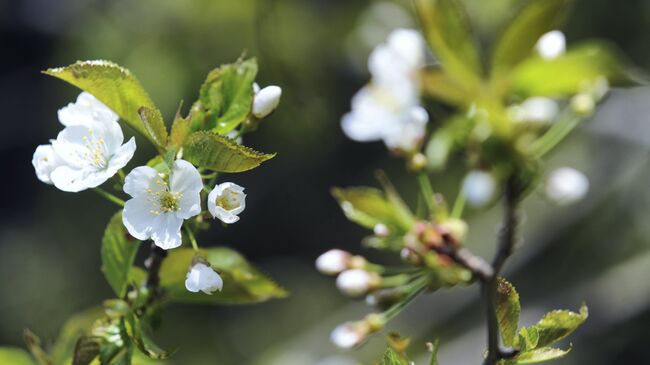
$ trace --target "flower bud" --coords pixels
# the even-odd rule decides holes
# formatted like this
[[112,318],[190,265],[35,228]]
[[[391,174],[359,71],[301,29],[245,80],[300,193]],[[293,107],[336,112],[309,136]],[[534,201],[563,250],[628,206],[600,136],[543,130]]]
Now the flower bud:
[[570,204],[580,200],[587,194],[589,187],[589,182],[586,176],[581,172],[572,168],[566,167],[562,167],[551,172],[547,180],[545,191],[549,199],[558,204],[563,205]]
[[539,39],[536,45],[536,49],[539,54],[543,59],[550,60],[554,59],[564,54],[566,47],[566,40],[564,35],[561,31],[553,30],[542,35]]
[[593,96],[588,94],[583,93],[579,93],[572,97],[570,104],[572,110],[576,113],[582,116],[588,116],[593,113],[594,109],[595,109],[596,103]]
[[351,297],[359,297],[367,294],[368,292],[377,287],[381,279],[376,274],[360,269],[352,269],[341,272],[336,281],[336,284],[338,288],[342,293]]
[[427,165],[427,159],[425,155],[421,153],[416,153],[411,157],[409,161],[408,166],[412,171],[420,171],[424,169]]
[[265,117],[275,110],[279,103],[282,92],[281,88],[277,86],[273,85],[272,86],[268,86],[260,90],[255,94],[253,102],[252,112],[255,117],[260,119]]
[[389,229],[385,224],[379,223],[374,226],[373,231],[376,236],[385,237],[389,235],[390,234],[390,230]]
[[195,263],[190,269],[187,274],[185,284],[187,290],[194,293],[201,291],[209,295],[216,291],[221,291],[223,286],[223,281],[219,274],[216,272],[209,266],[203,263]]
[[343,349],[351,349],[360,345],[365,339],[368,333],[367,327],[358,325],[357,323],[347,322],[336,327],[330,334],[330,341],[336,346]]
[[461,243],[465,241],[467,234],[468,230],[468,226],[466,222],[460,219],[450,218],[441,223],[439,229],[443,233],[448,233],[457,243]]
[[348,269],[352,255],[345,251],[337,249],[332,249],[320,255],[316,260],[315,266],[320,273],[327,275],[336,275]]
[[471,170],[465,177],[462,184],[462,188],[469,204],[475,206],[482,206],[491,201],[496,189],[496,181],[490,173],[480,170]]
[[527,99],[522,103],[516,107],[510,109],[514,120],[520,122],[545,123],[549,123],[555,118],[559,111],[558,103],[549,98],[543,97],[532,97]]

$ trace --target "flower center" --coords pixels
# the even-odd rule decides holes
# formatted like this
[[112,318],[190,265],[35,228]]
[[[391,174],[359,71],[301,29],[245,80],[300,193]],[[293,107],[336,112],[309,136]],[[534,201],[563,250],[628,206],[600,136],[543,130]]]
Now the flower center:
[[83,158],[93,166],[97,167],[99,169],[105,169],[108,165],[107,156],[105,155],[106,151],[106,143],[104,137],[95,135],[92,128],[88,128],[88,133],[90,137],[83,135],[84,145],[88,150],[83,154]]
[[216,199],[216,204],[226,210],[229,211],[233,210],[239,207],[240,205],[238,197],[239,194],[235,192],[225,192],[224,194]]
[[179,200],[180,193],[174,193],[167,191],[165,191],[160,193],[159,201],[162,212],[171,212],[179,210],[178,200]]

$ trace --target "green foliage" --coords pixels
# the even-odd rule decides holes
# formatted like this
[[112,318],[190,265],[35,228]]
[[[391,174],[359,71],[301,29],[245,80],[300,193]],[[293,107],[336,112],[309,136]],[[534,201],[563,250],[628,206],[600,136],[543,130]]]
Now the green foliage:
[[276,154],[264,154],[247,147],[240,145],[233,140],[223,136],[210,132],[201,131],[190,134],[186,140],[183,149],[183,157],[193,164],[199,167],[221,172],[240,172],[252,169],[258,166],[263,162],[273,158]]
[[26,329],[23,334],[24,340],[29,350],[34,358],[35,358],[38,365],[52,365],[52,361],[50,357],[42,347],[40,338],[30,331],[31,330]]
[[102,308],[96,307],[72,316],[63,326],[53,347],[51,352],[52,360],[55,365],[64,364],[69,364],[73,357],[74,349],[78,340],[81,336],[88,335],[95,321],[103,316],[104,312]]
[[213,269],[219,273],[224,283],[223,290],[209,295],[200,292],[196,293],[189,292],[185,287],[186,276],[196,252],[191,249],[180,248],[170,251],[168,257],[164,260],[160,271],[161,285],[169,299],[175,302],[210,304],[244,304],[262,302],[270,299],[287,297],[288,293],[269,278],[254,267],[241,255],[233,250],[223,247],[200,250],[199,254],[209,262]]
[[90,364],[99,356],[101,347],[101,338],[94,336],[83,336],[78,339],[75,346],[74,351],[74,356],[72,361],[72,365],[86,365]]
[[397,353],[395,350],[389,347],[385,352],[381,361],[379,365],[409,365],[409,360],[402,354]]
[[404,232],[409,230],[414,222],[414,218],[400,213],[403,210],[396,206],[395,202],[391,202],[383,192],[377,189],[368,187],[354,187],[350,188],[332,188],[332,194],[337,200],[347,218],[356,223],[367,228],[372,229],[378,224],[384,224],[391,230],[398,230]]
[[440,69],[433,69],[422,72],[421,77],[422,89],[423,87],[425,93],[450,105],[462,107],[467,105],[470,101],[467,97],[469,90],[466,90],[463,85]]
[[127,232],[122,222],[121,210],[112,217],[105,231],[102,241],[101,253],[102,265],[101,269],[109,283],[118,297],[124,297],[129,281],[129,276],[140,242],[130,237]]
[[171,356],[171,353],[160,348],[153,340],[152,330],[147,322],[130,313],[125,318],[125,325],[127,333],[139,350],[149,358],[157,360],[162,360]]
[[496,311],[501,337],[505,345],[512,346],[517,332],[521,309],[519,299],[519,295],[513,286],[509,282],[502,278],[498,278],[497,285]]
[[155,145],[160,148],[164,148],[167,143],[167,132],[165,124],[161,114],[158,110],[144,106],[140,108],[139,107],[138,112],[139,116],[144,126]]
[[5,347],[0,347],[0,364],[13,365],[35,365],[35,363],[29,354],[24,350],[19,348]]
[[156,144],[156,138],[149,133],[141,120],[138,112],[142,106],[149,108],[156,119],[162,120],[160,113],[140,83],[131,72],[114,63],[106,61],[78,61],[77,63],[64,67],[49,69],[43,73],[59,78],[93,95],[124,119],[126,123],[150,140],[152,143]]
[[496,70],[506,70],[518,64],[529,56],[538,40],[542,35],[558,27],[574,0],[530,0],[519,12],[506,28],[495,45],[492,60],[492,67]]
[[186,118],[181,117],[178,112],[172,124],[171,130],[169,138],[169,143],[170,147],[173,147],[178,150],[182,147],[186,139],[189,135],[191,131],[191,121],[190,117]]
[[425,151],[429,168],[436,171],[442,170],[446,165],[450,155],[462,147],[474,124],[472,120],[463,114],[455,114],[443,122],[442,126],[432,133],[429,141],[426,147]]
[[396,333],[391,333],[388,337],[388,346],[381,359],[377,365],[407,365],[411,364],[411,363],[406,354],[406,350],[410,344],[410,339],[400,337],[400,335]]
[[564,338],[576,330],[588,317],[588,308],[583,304],[580,309],[579,313],[565,310],[557,310],[548,313],[536,324],[534,326],[539,334],[539,338],[536,345],[539,347],[547,346]]
[[253,97],[253,85],[258,69],[256,59],[252,58],[247,60],[241,60],[235,63],[223,65],[211,71],[208,75],[200,90],[198,108],[203,111],[204,120],[202,129],[213,129],[214,133],[224,134],[234,129],[247,120],[251,112]]

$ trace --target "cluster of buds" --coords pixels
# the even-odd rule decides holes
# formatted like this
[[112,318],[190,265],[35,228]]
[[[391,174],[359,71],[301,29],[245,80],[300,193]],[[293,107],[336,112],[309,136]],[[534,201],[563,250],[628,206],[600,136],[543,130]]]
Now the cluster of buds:
[[381,285],[381,276],[377,273],[368,270],[371,266],[366,259],[361,256],[355,256],[348,252],[338,249],[332,249],[319,256],[316,261],[316,267],[318,271],[326,275],[338,275],[336,283],[338,288],[342,293],[352,297],[360,297],[367,294]]
[[[467,225],[464,221],[457,219],[448,219],[443,222],[437,224],[426,221],[420,221],[416,223],[411,231],[404,238],[404,247],[401,252],[401,256],[403,260],[414,265],[421,265],[430,258],[434,258],[438,261],[432,264],[436,266],[447,266],[452,262],[445,253],[455,251],[465,239],[467,232]],[[428,255],[432,251],[443,254],[432,256]]]

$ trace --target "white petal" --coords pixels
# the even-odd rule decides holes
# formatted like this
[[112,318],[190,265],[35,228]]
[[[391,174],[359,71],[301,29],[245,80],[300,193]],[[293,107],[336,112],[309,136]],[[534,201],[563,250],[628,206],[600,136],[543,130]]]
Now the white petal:
[[265,117],[275,110],[279,103],[281,97],[282,91],[280,87],[274,85],[268,86],[260,90],[256,94],[253,101],[252,112],[254,116],[261,119]]
[[373,279],[370,273],[361,269],[351,269],[342,272],[337,278],[336,285],[341,292],[352,297],[358,297],[366,294],[372,286]]
[[123,209],[122,217],[123,223],[130,235],[139,240],[145,240],[151,237],[151,228],[158,216],[152,213],[153,208],[152,204],[145,195],[133,198],[127,201]]
[[62,162],[55,153],[53,147],[50,145],[39,145],[36,149],[33,155],[32,164],[35,170],[38,179],[43,182],[48,184],[52,184],[50,176],[53,170],[57,168]]
[[187,219],[200,213],[201,209],[200,204],[200,195],[203,185],[200,174],[196,168],[189,162],[182,160],[175,160],[173,168],[170,177],[170,191],[176,193],[182,194],[178,202],[179,209],[175,214],[180,218]]
[[493,176],[488,172],[480,170],[473,170],[467,174],[462,183],[462,188],[468,203],[475,206],[482,206],[488,203],[492,198],[496,189],[496,182]]
[[147,196],[149,188],[153,191],[159,191],[164,189],[164,185],[162,184],[162,180],[159,176],[156,170],[148,166],[141,166],[134,169],[126,176],[123,191],[133,197]]
[[113,171],[113,175],[118,170],[124,167],[132,158],[136,149],[135,140],[133,136],[129,141],[117,149],[109,162],[109,169]]
[[[246,195],[244,192],[244,188],[231,182],[225,182],[216,186],[208,195],[207,203],[208,209],[212,216],[219,219],[226,224],[231,224],[237,222],[240,218],[236,215],[240,213],[245,209],[245,201]],[[221,198],[231,199],[235,208],[228,210],[217,204],[217,200]]]
[[219,274],[210,267],[202,263],[198,263],[191,267],[187,274],[185,284],[187,291],[194,292],[202,291],[207,294],[212,294],[212,292],[223,289],[223,281]]
[[396,29],[389,34],[387,41],[390,48],[394,50],[409,67],[415,68],[422,67],[424,63],[424,40],[422,36],[418,31],[411,29]]
[[537,51],[541,57],[545,59],[550,60],[554,59],[560,56],[565,52],[566,44],[566,40],[564,35],[561,31],[553,30],[542,35],[539,39],[536,45]]
[[315,264],[318,271],[326,275],[335,275],[340,273],[349,268],[350,261],[351,257],[351,253],[338,249],[333,249],[324,253],[317,258]]
[[558,104],[554,100],[544,97],[532,97],[527,99],[521,104],[517,115],[517,119],[523,121],[543,123],[551,122],[559,112]]
[[183,222],[183,219],[176,216],[176,214],[170,213],[164,213],[156,218],[151,228],[151,238],[157,246],[165,250],[179,247],[182,243],[180,230]]
[[71,103],[59,110],[58,113],[59,120],[64,126],[81,125],[91,122],[97,122],[104,123],[112,121],[116,121],[120,118],[112,110],[98,100],[91,94],[83,91],[78,97],[75,103]]
[[63,165],[65,166],[60,166],[55,169],[50,176],[53,184],[60,190],[68,192],[78,192],[86,189],[90,187],[86,181],[91,172],[86,169],[79,169],[70,167]]

